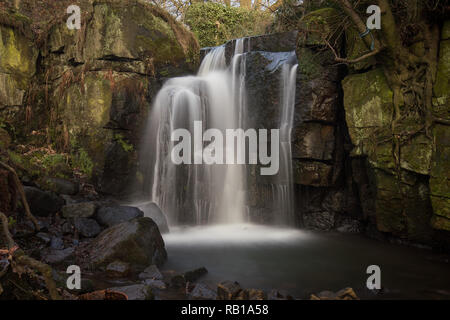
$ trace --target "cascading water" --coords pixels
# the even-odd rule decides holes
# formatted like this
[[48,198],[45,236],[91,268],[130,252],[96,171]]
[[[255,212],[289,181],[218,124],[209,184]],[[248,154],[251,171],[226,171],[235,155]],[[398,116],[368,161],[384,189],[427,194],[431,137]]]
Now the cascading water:
[[[169,225],[185,224],[240,223],[248,221],[247,190],[247,166],[242,164],[205,164],[200,161],[195,164],[174,164],[171,159],[171,152],[175,145],[171,138],[172,132],[177,129],[184,128],[194,137],[192,143],[193,147],[191,151],[195,163],[195,159],[201,159],[203,152],[217,148],[215,138],[199,143],[195,138],[197,128],[194,122],[201,121],[203,133],[209,129],[219,130],[225,137],[227,129],[247,128],[246,117],[247,106],[246,81],[246,55],[250,47],[250,38],[235,40],[234,54],[228,67],[225,56],[225,46],[214,47],[204,58],[197,75],[169,79],[158,93],[149,117],[143,148],[141,162],[142,170],[150,187],[152,201],[156,202],[166,214]],[[296,67],[289,63],[283,63],[276,68],[281,74],[280,93],[282,110],[280,121],[280,171],[276,178],[276,200],[279,204],[279,209],[287,218],[293,215],[292,177],[290,137],[291,133],[295,92],[295,81]],[[224,149],[224,159],[229,151]]]
[[278,189],[276,193],[278,202],[280,205],[280,211],[284,213],[283,216],[286,223],[290,225],[294,224],[294,204],[293,187],[292,156],[291,139],[293,123],[295,102],[295,93],[297,69],[298,64],[292,65],[286,63],[282,65],[281,87],[282,93],[282,108],[280,126],[280,170],[278,176],[277,187]]

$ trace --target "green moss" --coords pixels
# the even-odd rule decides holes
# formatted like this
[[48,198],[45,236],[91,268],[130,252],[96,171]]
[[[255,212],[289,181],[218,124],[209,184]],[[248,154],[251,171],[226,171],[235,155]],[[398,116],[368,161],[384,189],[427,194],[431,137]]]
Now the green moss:
[[[448,126],[440,125],[436,125],[433,131],[435,146],[432,158],[430,174],[430,190],[434,216],[444,217],[450,220],[450,129]],[[436,218],[435,221],[442,221],[444,220]],[[435,223],[434,225],[439,225]]]
[[439,230],[443,230],[450,231],[450,219],[438,216],[433,216],[432,220],[431,218],[431,223],[432,227]]
[[301,74],[306,80],[310,80],[319,77],[325,73],[327,68],[330,68],[330,66],[334,61],[332,54],[329,50],[324,51],[324,50],[315,51],[311,49],[302,46],[298,46],[296,51],[298,59],[298,69]]
[[74,169],[76,169],[85,175],[89,178],[92,176],[94,165],[91,159],[86,151],[82,148],[81,148],[75,152],[72,153],[72,165]]
[[443,118],[450,119],[450,40],[444,40],[446,41],[441,41],[439,59],[436,82],[433,88],[434,93],[433,106],[433,112],[437,117]]
[[265,29],[271,21],[271,17],[268,13],[255,10],[250,10],[238,7],[226,6],[220,3],[207,2],[205,3],[195,3],[189,7],[186,13],[184,21],[192,30],[199,40],[200,46],[205,47],[220,45],[229,40],[246,36],[265,34]]
[[[359,33],[354,26],[345,30],[346,42],[346,55],[348,59],[355,59],[361,57],[361,56],[370,52],[370,50],[366,45],[364,41],[360,38]],[[357,71],[365,69],[375,65],[376,61],[375,57],[371,57],[360,62],[351,64],[348,66],[352,69]]]
[[133,151],[134,148],[132,144],[131,144],[127,141],[126,140],[122,134],[115,134],[114,137],[117,142],[118,142],[121,147],[125,152],[129,152]]
[[317,45],[321,46],[326,44],[325,40],[327,40],[331,43],[335,43],[340,32],[336,27],[338,25],[338,20],[341,15],[335,8],[321,8],[306,15],[299,21],[299,29],[301,33],[300,38],[300,42],[302,45],[317,46]]
[[[378,148],[378,143],[391,135],[389,134],[393,113],[393,93],[389,87],[383,72],[380,68],[366,73],[347,76],[342,82],[344,93],[344,105],[346,118],[349,129],[350,136],[355,147],[353,151],[353,155],[371,155],[372,160],[377,159],[380,157],[385,161],[386,148]],[[382,151],[379,156],[377,151]]]
[[18,75],[28,78],[34,75],[36,68],[36,61],[38,53],[36,49],[29,40],[24,37],[19,31],[9,27],[1,26],[0,24],[0,71]]

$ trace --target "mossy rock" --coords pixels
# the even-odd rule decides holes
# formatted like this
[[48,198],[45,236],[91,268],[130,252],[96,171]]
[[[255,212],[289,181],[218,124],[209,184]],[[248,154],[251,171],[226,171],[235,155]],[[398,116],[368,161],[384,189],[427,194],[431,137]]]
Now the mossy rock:
[[317,187],[326,187],[331,186],[333,182],[332,177],[333,168],[332,166],[322,162],[308,161],[302,161],[294,158],[293,163],[293,176],[295,184],[312,186]]
[[444,40],[449,40],[450,38],[450,20],[446,20],[448,21],[445,21],[442,30],[441,35],[441,39]]
[[[346,30],[345,34],[346,40],[346,46],[345,46],[347,58],[351,60],[359,57],[370,52],[370,48],[368,48],[356,29],[355,27],[351,27]],[[357,71],[368,69],[376,64],[376,60],[374,56],[364,60],[360,62],[351,64],[349,65],[350,69]],[[370,38],[370,34],[366,36]]]
[[28,85],[28,81],[24,81],[24,79],[19,76],[14,75],[0,72],[0,106],[20,106],[23,104],[23,100],[25,95],[26,86]]
[[67,128],[71,146],[74,148],[81,148],[87,151],[88,155],[96,165],[98,170],[102,169],[104,161],[104,151],[106,144],[112,137],[112,133],[105,127],[108,122],[112,99],[112,82],[108,78],[108,73],[104,72],[89,72],[84,79],[84,83],[76,82],[71,85],[61,93],[57,90],[54,99],[58,102],[62,120]]
[[38,52],[31,41],[26,38],[20,31],[13,28],[0,25],[0,72],[17,75],[22,77],[29,78],[35,74],[36,68],[36,63]]
[[436,82],[433,88],[434,93],[433,106],[433,112],[436,116],[441,118],[450,119],[450,40],[441,41],[439,59]]
[[304,16],[299,23],[299,27],[300,32],[299,41],[302,45],[313,46],[319,45],[320,46],[326,45],[326,40],[333,44],[338,42],[338,48],[342,42],[339,36],[339,25],[341,14],[340,12],[333,8],[323,8],[314,11]]
[[310,48],[300,46],[302,45],[298,46],[296,51],[298,60],[298,72],[301,76],[306,81],[319,78],[323,78],[330,81],[337,81],[338,68],[335,64],[334,57],[330,50],[317,50]]
[[431,142],[425,135],[421,134],[411,138],[408,142],[401,146],[400,156],[400,164],[401,168],[424,175],[428,175],[430,172],[430,168],[432,153],[433,146]]
[[110,263],[117,260],[129,263],[134,270],[141,268],[143,269],[148,266],[154,264],[160,267],[168,257],[164,247],[164,243],[157,226],[153,220],[147,217],[142,217],[136,219],[118,224],[105,230],[90,244],[89,249],[90,263],[99,268],[104,268]]
[[[389,87],[382,69],[377,69],[366,73],[350,75],[345,78],[342,82],[344,93],[344,106],[346,115],[346,119],[351,139],[355,147],[352,153],[355,155],[367,155],[376,150],[374,143],[385,140],[385,138],[390,129],[393,113],[393,93]],[[378,135],[381,139],[375,139]]]
[[6,149],[10,146],[11,142],[11,139],[7,131],[4,129],[0,127],[0,150],[2,149]]
[[[433,211],[435,217],[435,221],[442,221],[442,219],[436,217],[437,216],[448,219],[450,219],[450,127],[442,125],[437,125],[433,130],[435,145],[435,150],[434,150],[431,164],[430,179],[430,188]],[[448,223],[439,224],[434,222],[433,226],[448,226]]]
[[375,195],[376,223],[379,231],[393,234],[397,236],[406,238],[411,241],[426,243],[432,240],[432,236],[433,232],[430,225],[430,221],[432,214],[431,203],[429,197],[429,190],[426,176],[418,176],[403,169],[400,179],[384,170],[373,169],[373,186]]
[[[183,63],[189,50],[197,50],[196,42],[191,33],[184,29],[183,35],[180,31],[183,27],[159,9],[151,5],[145,5],[138,1],[134,1],[124,4],[112,1],[94,3],[93,16],[87,30],[84,53],[85,60],[107,59],[140,60],[151,58],[154,64]],[[183,47],[187,44],[194,48]]]
[[402,195],[399,187],[399,183],[396,177],[382,170],[376,169],[373,172],[374,187],[376,196],[375,200],[376,220],[378,231],[393,233],[398,235],[404,232],[406,227],[405,222],[405,218],[403,211]]

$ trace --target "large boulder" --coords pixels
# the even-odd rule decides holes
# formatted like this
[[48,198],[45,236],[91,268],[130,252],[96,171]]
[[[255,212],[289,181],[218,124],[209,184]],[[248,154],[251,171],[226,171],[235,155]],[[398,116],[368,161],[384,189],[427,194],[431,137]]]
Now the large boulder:
[[97,222],[93,219],[86,218],[82,217],[79,217],[74,219],[74,225],[77,231],[84,237],[89,238],[94,237],[99,234],[102,230],[102,229]]
[[420,129],[420,124],[406,119],[399,122],[392,129],[393,114],[394,110],[393,93],[381,69],[376,69],[365,73],[348,75],[342,82],[344,94],[344,106],[347,125],[353,148],[350,154],[353,157],[362,157],[367,160],[366,167],[366,173],[368,177],[367,185],[371,190],[370,194],[363,191],[365,186],[360,185],[360,203],[364,204],[363,209],[371,209],[365,213],[365,217],[373,218],[379,231],[406,238],[411,241],[429,243],[433,237],[433,231],[430,226],[431,212],[431,207],[427,177],[430,172],[432,145],[424,135],[418,134],[401,144],[400,150],[394,153],[394,146],[393,135],[405,132],[414,132]]
[[164,214],[157,204],[153,202],[138,205],[138,208],[144,212],[144,216],[151,218],[158,226],[159,229],[161,233],[165,233],[169,232],[169,229],[167,220]]
[[347,125],[352,142],[355,147],[352,152],[353,155],[367,155],[371,150],[372,145],[375,143],[373,136],[376,130],[381,131],[390,129],[393,112],[393,94],[387,83],[386,79],[381,69],[377,69],[366,73],[352,75],[345,78],[342,83],[344,94],[344,105]]
[[96,208],[96,204],[93,202],[83,202],[79,203],[74,203],[65,205],[62,209],[62,213],[65,218],[88,218],[93,216],[95,212]]
[[49,191],[43,191],[35,187],[24,186],[25,195],[28,201],[32,214],[38,216],[45,217],[56,213],[60,211],[64,204],[64,200],[58,196],[54,193]]
[[140,217],[143,217],[144,215],[142,211],[135,207],[127,206],[107,206],[99,208],[96,214],[96,220],[101,224],[110,227],[121,223],[127,221]]
[[45,188],[56,193],[61,194],[70,195],[74,195],[78,193],[79,189],[79,184],[66,179],[50,177],[45,179],[44,180],[44,184]]
[[154,264],[159,266],[167,259],[167,254],[165,250],[164,243],[157,226],[150,218],[144,217],[136,219],[118,224],[105,230],[90,244],[88,249],[90,262],[95,266],[99,268],[105,267],[110,263],[117,260],[130,263],[133,268],[144,268],[149,265]]

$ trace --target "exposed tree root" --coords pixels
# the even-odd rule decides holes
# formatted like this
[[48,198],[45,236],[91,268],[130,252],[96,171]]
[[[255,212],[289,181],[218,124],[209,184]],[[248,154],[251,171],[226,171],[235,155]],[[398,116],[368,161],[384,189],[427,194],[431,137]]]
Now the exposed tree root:
[[[6,241],[8,246],[7,250],[0,250],[0,254],[7,254],[12,266],[14,271],[15,268],[25,270],[26,267],[39,272],[44,278],[45,283],[50,295],[51,299],[56,300],[60,300],[61,298],[58,291],[55,283],[52,276],[52,270],[50,266],[34,259],[26,255],[24,251],[19,248],[13,239],[11,234],[8,228],[8,219],[4,213],[0,212],[0,221],[2,226],[1,233],[4,237]],[[1,275],[0,273],[0,279],[6,271],[4,269]]]
[[6,170],[10,171],[13,175],[15,184],[18,191],[20,195],[25,211],[27,216],[33,223],[37,231],[41,229],[37,220],[32,214],[30,210],[28,202],[22,185],[16,172],[12,167],[1,161],[0,162],[0,166],[4,167]]

